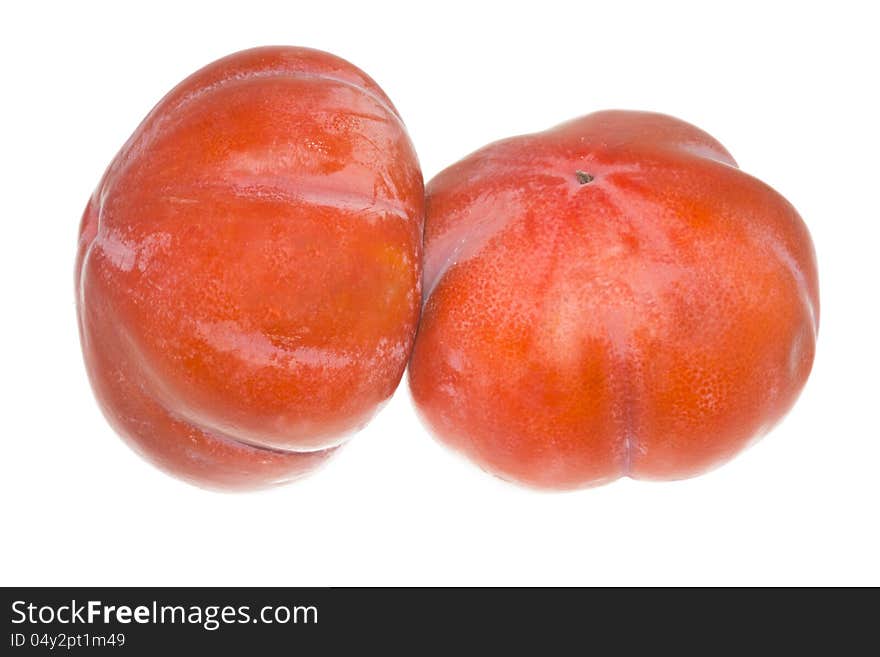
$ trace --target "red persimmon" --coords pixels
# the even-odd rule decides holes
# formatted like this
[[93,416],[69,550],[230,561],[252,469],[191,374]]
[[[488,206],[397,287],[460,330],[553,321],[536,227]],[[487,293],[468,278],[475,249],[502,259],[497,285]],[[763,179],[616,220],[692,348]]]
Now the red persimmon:
[[814,354],[819,304],[815,255],[808,231],[792,205],[770,187],[740,170],[728,152],[710,135],[680,120],[653,113],[609,111],[589,115],[542,133],[511,138],[487,146],[440,173],[428,184],[425,247],[425,304],[410,367],[410,387],[420,413],[439,438],[499,477],[538,487],[571,488],[597,484],[625,476],[652,480],[691,477],[727,460],[776,423],[792,405],[809,375]]
[[419,311],[424,187],[417,158],[397,110],[375,82],[350,63],[324,52],[292,47],[270,47],[241,52],[215,62],[184,80],[151,111],[109,166],[87,206],[81,224],[76,269],[77,306],[82,346],[93,389],[108,420],[133,448],[166,471],[205,486],[231,488],[260,486],[294,478],[320,464],[346,436],[365,424],[400,381],[411,347]]

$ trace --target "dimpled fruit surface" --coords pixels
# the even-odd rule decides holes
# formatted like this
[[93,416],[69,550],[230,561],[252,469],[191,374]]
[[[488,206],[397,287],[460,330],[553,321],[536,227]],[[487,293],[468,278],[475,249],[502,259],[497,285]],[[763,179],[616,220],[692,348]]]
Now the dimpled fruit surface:
[[241,52],[217,61],[184,80],[152,110],[111,163],[87,205],[81,224],[76,267],[76,294],[81,341],[88,373],[99,403],[112,425],[135,450],[163,469],[198,485],[220,488],[251,488],[287,481],[315,468],[350,434],[363,426],[397,387],[410,352],[419,313],[424,187],[416,155],[397,111],[376,83],[353,65],[328,53],[293,47],[268,47]]
[[644,112],[605,111],[571,121],[546,132],[507,139],[485,147],[442,172],[428,184],[425,250],[425,305],[410,367],[410,387],[421,416],[440,439],[501,478],[541,488],[578,488],[621,478],[674,479],[697,475],[729,459],[776,423],[794,403],[812,367],[818,322],[818,284],[814,251],[807,229],[794,208],[774,190],[740,170],[728,152],[707,133],[672,117]]

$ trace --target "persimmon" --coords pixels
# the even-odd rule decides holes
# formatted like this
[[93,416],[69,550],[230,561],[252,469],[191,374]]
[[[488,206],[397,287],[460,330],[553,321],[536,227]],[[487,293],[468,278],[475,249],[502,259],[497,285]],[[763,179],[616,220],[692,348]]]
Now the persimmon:
[[353,432],[365,424],[398,385],[408,359],[419,313],[424,192],[416,154],[397,110],[375,82],[352,64],[327,53],[292,46],[246,50],[210,64],[175,87],[146,117],[109,166],[87,206],[81,224],[76,269],[77,306],[83,352],[94,391],[107,418],[134,449],[165,470],[203,486],[226,488],[257,487],[294,478],[314,468]]
[[501,478],[536,487],[565,489],[599,484],[624,476],[645,479],[675,479],[694,476],[729,459],[770,428],[789,410],[805,383],[813,361],[819,314],[818,282],[814,251],[808,231],[794,207],[769,186],[741,171],[724,146],[702,130],[664,114],[608,110],[586,116],[541,133],[510,138],[482,148],[437,175],[426,188],[425,303],[408,375],[412,394],[422,417],[440,439]]

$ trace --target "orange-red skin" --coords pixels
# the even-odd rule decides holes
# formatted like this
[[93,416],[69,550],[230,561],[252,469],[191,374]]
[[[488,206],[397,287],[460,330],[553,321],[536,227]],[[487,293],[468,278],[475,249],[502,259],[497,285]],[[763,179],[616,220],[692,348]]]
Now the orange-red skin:
[[[582,117],[542,133],[512,138],[489,145],[438,174],[427,186],[423,314],[409,370],[411,391],[421,416],[440,439],[501,478],[540,488],[565,489],[601,484],[623,476],[645,479],[677,479],[697,475],[729,459],[770,428],[789,410],[805,383],[813,361],[819,312],[816,260],[809,233],[795,209],[776,191],[740,170],[728,152],[707,133],[672,117],[644,112],[606,111]],[[594,178],[582,185],[578,171]]]
[[77,305],[82,345],[89,376],[102,409],[118,432],[141,454],[169,472],[207,488],[252,488],[295,478],[319,465],[346,437],[365,424],[396,387],[406,365],[418,319],[421,290],[421,238],[424,210],[423,182],[416,155],[396,109],[375,82],[354,66],[333,55],[303,48],[269,47],[240,52],[208,65],[179,84],[149,114],[114,159],[87,205],[81,224],[76,267]]

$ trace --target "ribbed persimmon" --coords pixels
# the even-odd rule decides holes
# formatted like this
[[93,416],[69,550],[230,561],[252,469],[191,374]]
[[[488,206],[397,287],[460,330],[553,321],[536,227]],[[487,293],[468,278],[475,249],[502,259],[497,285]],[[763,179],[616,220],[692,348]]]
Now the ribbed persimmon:
[[653,113],[610,111],[589,115],[542,133],[512,138],[485,147],[442,172],[428,184],[425,248],[425,305],[410,367],[410,389],[423,417],[439,438],[500,477],[539,487],[568,488],[599,484],[623,476],[653,479],[686,478],[726,461],[777,422],[795,402],[813,363],[819,308],[816,262],[808,231],[792,205],[771,188],[740,170],[728,152],[710,135],[680,120]]
[[217,487],[254,487],[291,479],[315,467],[353,431],[362,426],[395,389],[406,365],[419,313],[424,188],[417,158],[397,110],[376,83],[352,64],[327,53],[289,46],[248,50],[217,61],[184,80],[153,109],[112,162],[88,204],[81,225],[76,270],[77,302],[83,352],[94,390],[109,420],[136,450],[166,470],[198,484]]

